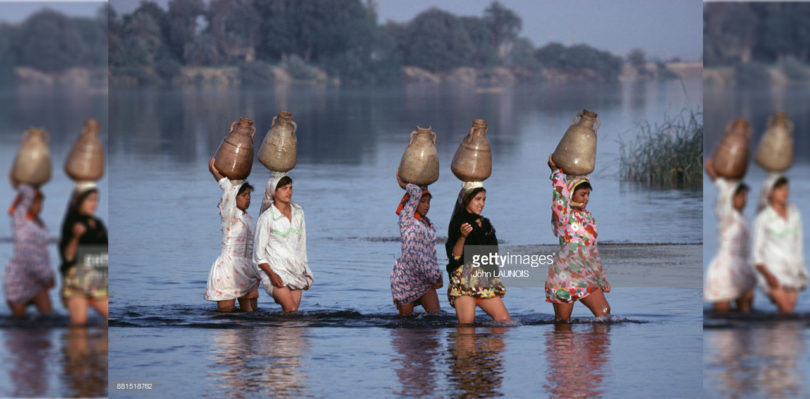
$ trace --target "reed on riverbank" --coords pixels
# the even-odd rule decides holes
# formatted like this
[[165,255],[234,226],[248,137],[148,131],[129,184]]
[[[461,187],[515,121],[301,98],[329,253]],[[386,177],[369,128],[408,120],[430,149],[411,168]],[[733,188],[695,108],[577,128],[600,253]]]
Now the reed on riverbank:
[[620,140],[620,180],[635,182],[655,186],[692,187],[701,185],[703,161],[703,118],[702,111],[684,110],[675,117],[664,116],[664,122],[651,124],[648,120],[639,122],[636,127],[639,133],[634,140],[628,141]]

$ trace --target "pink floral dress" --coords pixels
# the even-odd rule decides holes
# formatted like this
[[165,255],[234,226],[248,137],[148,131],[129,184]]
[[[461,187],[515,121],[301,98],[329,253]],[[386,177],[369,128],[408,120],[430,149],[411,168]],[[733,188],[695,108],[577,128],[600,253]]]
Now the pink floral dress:
[[391,289],[394,303],[398,305],[412,303],[421,297],[437,283],[442,281],[442,273],[437,263],[436,229],[426,216],[420,220],[415,217],[415,212],[422,196],[421,188],[413,184],[408,184],[406,188],[409,198],[399,215],[399,223],[402,242],[402,255],[396,262],[390,275]]
[[253,250],[254,228],[251,215],[237,208],[236,203],[236,196],[241,184],[235,184],[227,178],[219,179],[219,184],[223,191],[223,195],[219,205],[221,218],[222,240],[221,254],[215,261],[210,270],[204,298],[205,300],[216,301],[235,299],[246,296],[258,287],[259,280],[252,259]]
[[48,246],[49,237],[47,228],[28,217],[28,211],[33,201],[35,194],[33,187],[22,183],[18,188],[21,199],[11,211],[12,221],[12,231],[14,235],[14,252],[3,273],[3,287],[7,301],[13,304],[23,304],[28,302],[44,289],[54,283],[54,272],[50,265]]
[[596,242],[598,234],[594,217],[588,210],[571,208],[570,203],[572,194],[571,190],[580,178],[565,178],[561,169],[555,169],[550,176],[553,185],[552,226],[554,234],[559,238],[560,249],[549,270],[545,288],[547,302],[560,303],[570,303],[586,297],[598,288],[602,289],[608,285],[601,261]]

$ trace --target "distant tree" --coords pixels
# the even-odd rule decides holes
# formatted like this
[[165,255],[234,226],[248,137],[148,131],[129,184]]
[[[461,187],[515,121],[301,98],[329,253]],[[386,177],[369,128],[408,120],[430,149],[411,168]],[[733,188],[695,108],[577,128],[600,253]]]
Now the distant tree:
[[532,43],[529,39],[522,37],[515,40],[509,55],[507,58],[507,65],[522,68],[529,70],[536,70],[540,69],[540,63],[535,56],[535,49]]
[[469,37],[462,21],[457,17],[447,12],[436,8],[432,8],[419,14],[408,23],[400,39],[399,44],[402,50],[403,62],[408,65],[412,65],[433,71],[445,71],[459,66],[470,65],[476,49]]
[[535,51],[534,55],[541,67],[548,68],[560,68],[565,62],[566,48],[563,44],[556,42],[551,42]]
[[184,60],[184,56],[186,45],[192,43],[197,33],[197,19],[205,14],[205,3],[201,0],[170,0],[168,7],[168,29],[169,33],[168,37],[169,47],[176,59]]
[[[122,28],[121,43],[120,43],[122,54],[116,55],[116,63],[120,63],[121,66],[152,66],[157,58],[157,51],[162,44],[162,37],[160,29],[158,25],[148,13],[136,13],[127,18],[123,24]],[[110,42],[117,47],[120,44]]]
[[[791,53],[796,45],[793,41],[792,33],[792,26],[788,23],[793,4],[789,3],[756,3],[751,6],[759,15],[757,28],[757,35],[758,39],[754,48],[754,57],[759,61],[764,61],[773,62],[781,59],[783,55]],[[805,42],[804,46],[808,46]]]
[[487,67],[497,65],[500,61],[497,48],[496,48],[494,35],[490,28],[481,18],[468,16],[460,17],[459,18],[463,25],[471,42],[474,47],[474,52],[471,57],[471,66],[480,67]]
[[259,36],[262,20],[254,5],[254,0],[212,0],[209,5],[207,16],[209,23],[208,29],[217,45],[218,50],[224,57],[223,62],[230,64],[240,59],[250,62],[256,60],[256,43]]
[[498,1],[494,1],[484,12],[483,21],[489,28],[493,35],[494,43],[498,53],[499,59],[503,64],[509,52],[514,41],[518,36],[522,28],[522,20],[515,12],[505,7]]
[[88,50],[81,34],[71,19],[60,13],[49,9],[45,9],[31,15],[22,24],[16,37],[15,42],[17,65],[31,67],[42,71],[53,72],[79,65],[88,57]]
[[639,49],[633,49],[628,53],[627,58],[628,63],[635,68],[640,70],[645,67],[647,62],[645,53]]
[[208,33],[196,35],[190,43],[186,43],[183,56],[187,65],[203,66],[208,65],[214,65],[220,63],[219,54],[216,42],[212,35]]

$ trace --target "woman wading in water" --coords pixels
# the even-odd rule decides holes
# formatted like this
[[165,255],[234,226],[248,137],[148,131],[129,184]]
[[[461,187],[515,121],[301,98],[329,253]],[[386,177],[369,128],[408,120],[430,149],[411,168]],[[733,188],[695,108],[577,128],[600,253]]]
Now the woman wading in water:
[[[439,300],[436,290],[442,287],[442,275],[438,265],[436,249],[436,231],[434,226],[427,216],[432,196],[428,190],[413,184],[407,184],[405,194],[396,212],[399,217],[399,223],[402,245],[401,256],[396,262],[390,276],[392,294],[395,305],[399,311],[400,315],[407,315],[413,312],[415,305],[422,305],[425,310],[430,313],[440,312]],[[401,181],[397,170],[397,179],[401,186],[405,183]]]
[[575,303],[578,299],[589,308],[596,317],[610,315],[610,307],[603,293],[610,292],[610,286],[607,282],[596,243],[597,233],[595,218],[586,208],[591,190],[588,176],[578,176],[564,177],[563,171],[557,167],[549,155],[548,164],[552,171],[551,177],[553,191],[552,214],[552,226],[554,234],[559,238],[560,249],[549,271],[545,286],[546,301],[553,303],[556,321],[569,321]]

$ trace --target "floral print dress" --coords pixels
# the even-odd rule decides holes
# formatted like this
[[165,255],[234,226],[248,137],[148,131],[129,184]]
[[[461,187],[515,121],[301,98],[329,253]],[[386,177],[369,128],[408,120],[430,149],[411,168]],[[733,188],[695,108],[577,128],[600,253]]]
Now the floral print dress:
[[748,253],[749,231],[747,220],[742,213],[734,209],[732,204],[734,193],[739,183],[719,177],[713,181],[718,190],[718,195],[715,207],[718,221],[719,246],[717,253],[706,270],[704,285],[704,299],[709,302],[731,301],[738,298],[755,285],[755,278],[753,266],[749,262]]
[[3,273],[3,287],[7,301],[13,304],[23,304],[28,302],[44,289],[55,282],[54,272],[51,268],[48,247],[49,236],[46,226],[40,224],[27,215],[35,195],[33,187],[22,183],[19,187],[20,201],[9,210],[12,217],[12,231],[14,235],[14,252]]
[[213,264],[209,273],[204,299],[211,301],[229,300],[247,296],[258,286],[259,280],[252,259],[253,249],[254,229],[251,215],[237,208],[236,197],[241,184],[237,184],[224,177],[218,181],[223,193],[219,206],[221,218],[222,240],[221,253]]
[[415,212],[422,196],[421,188],[413,184],[407,184],[406,189],[409,197],[399,215],[399,222],[402,244],[401,257],[396,261],[390,276],[391,288],[394,304],[399,305],[412,303],[424,295],[436,284],[442,281],[442,274],[437,262],[436,235],[436,229],[427,217],[415,218]]
[[597,289],[602,289],[608,285],[597,246],[597,231],[595,219],[588,210],[572,208],[570,204],[574,186],[583,178],[565,178],[562,170],[558,168],[553,171],[550,178],[553,186],[552,219],[553,233],[559,238],[560,248],[553,265],[549,268],[548,277],[545,285],[546,301],[556,303],[570,303],[584,298]]

